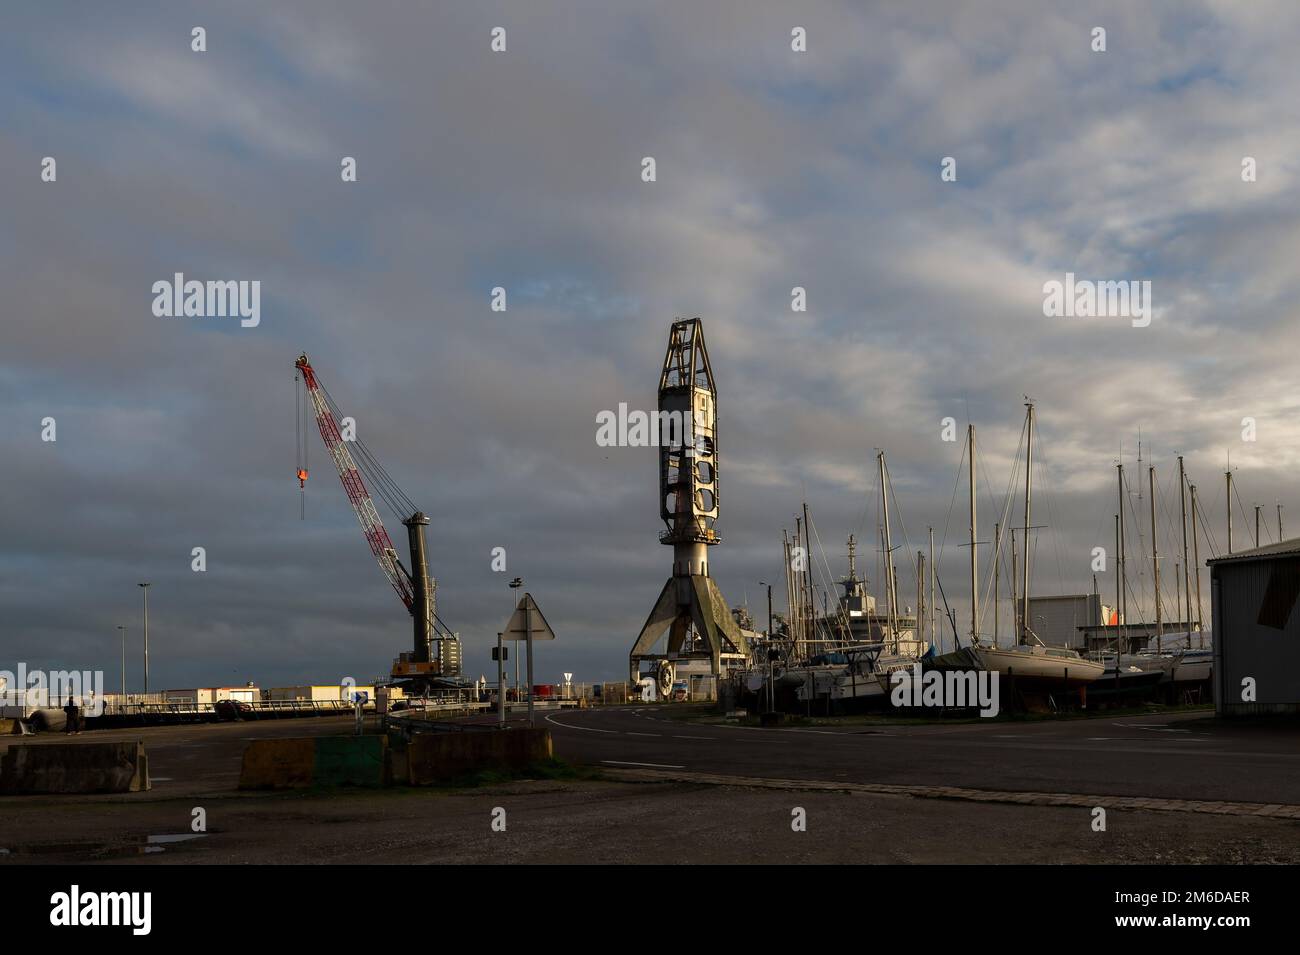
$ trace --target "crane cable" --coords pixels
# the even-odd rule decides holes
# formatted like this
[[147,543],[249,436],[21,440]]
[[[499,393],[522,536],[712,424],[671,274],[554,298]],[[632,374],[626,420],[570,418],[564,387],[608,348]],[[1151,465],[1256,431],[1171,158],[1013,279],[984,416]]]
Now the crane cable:
[[[399,487],[363,441],[354,436],[347,442],[355,448],[354,460],[359,470],[369,479],[369,483],[384,502],[394,516],[403,522],[419,510],[410,497]],[[336,420],[340,420],[344,417],[339,407],[326,388],[317,380],[317,387]]]
[[304,416],[302,406],[302,393],[298,386],[300,375],[295,371],[294,385],[295,397],[295,436],[296,440],[295,455],[296,473],[300,481],[300,520],[305,520],[305,481],[307,473],[306,452],[306,442],[304,434]]

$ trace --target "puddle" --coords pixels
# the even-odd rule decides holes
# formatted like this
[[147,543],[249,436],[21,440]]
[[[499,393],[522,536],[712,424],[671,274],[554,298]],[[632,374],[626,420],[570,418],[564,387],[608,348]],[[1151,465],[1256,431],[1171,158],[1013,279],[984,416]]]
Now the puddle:
[[203,838],[207,833],[174,833],[172,834],[161,834],[151,835],[147,837],[147,844],[154,845],[183,842]]
[[121,842],[37,843],[15,846],[11,849],[0,848],[0,855],[71,855],[94,859],[117,858],[164,853],[167,845],[187,842],[205,837],[209,833],[164,833],[133,837]]

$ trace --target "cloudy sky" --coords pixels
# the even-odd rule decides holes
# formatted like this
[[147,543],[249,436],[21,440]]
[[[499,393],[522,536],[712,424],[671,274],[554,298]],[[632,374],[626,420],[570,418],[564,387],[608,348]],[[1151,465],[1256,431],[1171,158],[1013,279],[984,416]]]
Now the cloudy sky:
[[[710,567],[730,602],[761,605],[759,580],[781,580],[781,534],[806,498],[832,574],[844,573],[843,538],[857,533],[876,573],[874,448],[886,449],[907,538],[946,540],[939,572],[960,620],[968,607],[961,445],[940,440],[944,417],[978,426],[983,539],[1002,504],[1029,394],[1038,404],[1035,593],[1088,589],[1093,546],[1111,546],[1120,449],[1137,486],[1136,437],[1159,469],[1162,549],[1177,532],[1175,457],[1183,453],[1220,547],[1225,539],[1224,473],[1229,453],[1244,508],[1265,504],[1265,543],[1276,535],[1276,502],[1300,529],[1300,396],[1296,310],[1300,7],[1290,2],[1029,3],[669,2],[617,13],[598,2],[23,4],[8,10],[0,44],[0,451],[8,467],[0,519],[0,667],[103,667],[116,687],[119,624],[131,627],[128,679],[139,685],[140,580],[151,580],[152,686],[370,680],[409,644],[410,622],[373,562],[316,434],[303,521],[294,474],[294,358],[304,349],[364,440],[429,517],[441,616],[464,636],[470,676],[491,670],[487,652],[510,609],[509,578],[522,575],[560,637],[539,654],[538,680],[622,678],[629,648],[670,570],[671,550],[659,545],[655,451],[595,445],[595,415],[620,403],[651,409],[669,327],[675,316],[703,316],[719,390],[723,542]],[[1069,272],[1088,279],[1151,281],[1156,309],[1149,328],[1116,317],[1045,318],[1042,285]],[[179,271],[191,278],[261,281],[261,322],[154,316],[151,286]],[[356,157],[358,182],[342,182],[342,157]],[[792,287],[807,289],[807,312],[791,311]],[[496,546],[507,548],[507,573],[490,569]],[[206,28],[206,53],[190,49],[193,27]],[[492,28],[506,29],[506,52],[490,50]],[[489,308],[495,286],[507,289],[507,311]],[[806,29],[807,52],[791,50],[793,28]],[[43,157],[56,159],[57,180],[41,181]],[[207,549],[207,572],[190,570],[197,546]],[[940,178],[943,157],[956,159],[956,182]],[[655,157],[657,181],[641,181],[645,156]],[[44,418],[55,418],[57,441],[41,441]],[[1242,418],[1256,419],[1256,441],[1242,440]]]

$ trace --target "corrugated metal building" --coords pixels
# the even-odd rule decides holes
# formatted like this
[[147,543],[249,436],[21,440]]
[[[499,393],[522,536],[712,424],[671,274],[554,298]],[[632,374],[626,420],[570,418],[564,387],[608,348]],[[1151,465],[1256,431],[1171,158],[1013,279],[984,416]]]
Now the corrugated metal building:
[[1300,714],[1300,613],[1295,609],[1300,597],[1300,537],[1210,560],[1214,656],[1214,692],[1217,716],[1275,713]]

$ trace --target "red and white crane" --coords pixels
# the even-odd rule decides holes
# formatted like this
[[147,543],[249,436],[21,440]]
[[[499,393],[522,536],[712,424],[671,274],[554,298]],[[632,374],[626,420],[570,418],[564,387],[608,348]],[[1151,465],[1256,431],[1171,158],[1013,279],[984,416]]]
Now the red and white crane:
[[[429,573],[424,529],[430,520],[396,484],[365,445],[352,434],[346,437],[339,421],[346,420],[321,382],[305,353],[295,363],[314,410],[316,422],[374,558],[414,620],[413,652],[401,654],[394,663],[393,678],[426,684],[430,677],[458,677],[460,666],[459,638],[441,625],[436,613],[436,585]],[[407,528],[411,558],[411,573],[402,566],[365,479]],[[305,436],[300,435],[297,474],[301,488],[308,477]]]
[[[372,498],[345,442],[327,394],[321,386],[307,355],[303,353],[295,364],[301,373],[306,391],[312,403],[320,433],[335,466],[373,555],[408,610],[413,609],[414,597],[410,580],[398,561],[397,554]],[[307,479],[308,472],[305,467],[298,467],[300,485]]]

